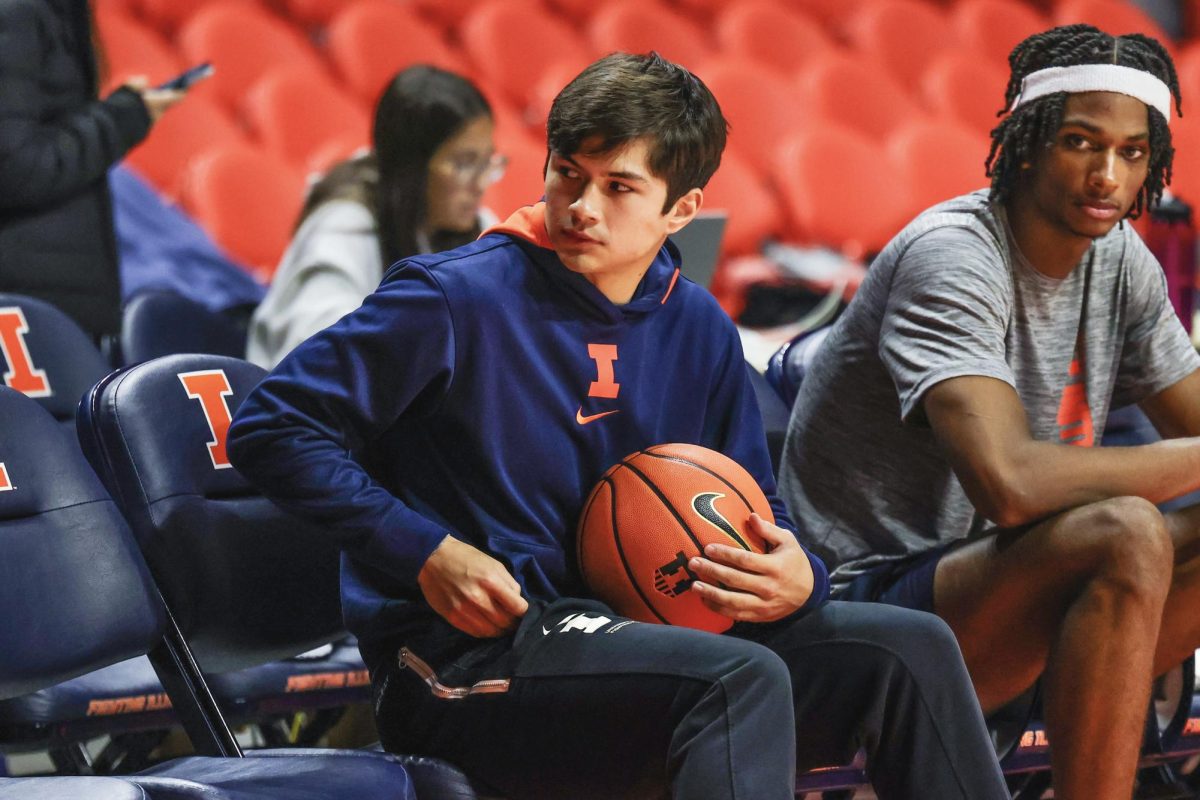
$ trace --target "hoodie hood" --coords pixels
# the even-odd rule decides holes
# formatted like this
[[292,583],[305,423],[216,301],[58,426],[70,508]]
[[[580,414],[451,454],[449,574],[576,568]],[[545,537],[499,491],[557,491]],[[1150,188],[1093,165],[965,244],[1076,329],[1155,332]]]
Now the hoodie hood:
[[614,321],[624,318],[646,314],[660,307],[669,300],[679,276],[680,255],[674,244],[668,240],[656,255],[629,303],[622,305],[614,304],[583,276],[572,271],[562,264],[553,248],[546,230],[545,219],[545,201],[517,209],[507,220],[485,230],[480,238],[495,234],[505,235],[514,239],[551,280],[580,299],[588,309]]

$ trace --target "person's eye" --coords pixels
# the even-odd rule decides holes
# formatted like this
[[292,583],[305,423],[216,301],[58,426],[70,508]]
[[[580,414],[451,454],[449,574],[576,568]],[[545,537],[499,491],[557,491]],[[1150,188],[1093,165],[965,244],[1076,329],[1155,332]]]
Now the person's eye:
[[578,179],[579,173],[571,167],[567,165],[559,165],[556,170],[558,174],[564,178],[571,180]]
[[1122,153],[1124,158],[1130,161],[1136,161],[1141,159],[1146,156],[1146,149],[1139,146],[1130,146],[1123,148]]
[[1069,147],[1073,149],[1085,149],[1089,144],[1088,140],[1083,136],[1078,134],[1068,134],[1064,136],[1064,143]]
[[629,193],[633,191],[632,187],[616,181],[612,181],[609,185],[610,192],[619,193]]

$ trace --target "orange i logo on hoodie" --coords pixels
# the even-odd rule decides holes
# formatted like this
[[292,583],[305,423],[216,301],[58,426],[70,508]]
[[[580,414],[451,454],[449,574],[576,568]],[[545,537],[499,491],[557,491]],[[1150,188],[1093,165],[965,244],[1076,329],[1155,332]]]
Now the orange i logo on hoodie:
[[1060,443],[1089,447],[1094,445],[1094,427],[1087,395],[1086,378],[1084,367],[1085,359],[1082,339],[1078,338],[1076,343],[1075,354],[1069,366],[1067,382],[1064,386],[1058,410],[1057,421]]

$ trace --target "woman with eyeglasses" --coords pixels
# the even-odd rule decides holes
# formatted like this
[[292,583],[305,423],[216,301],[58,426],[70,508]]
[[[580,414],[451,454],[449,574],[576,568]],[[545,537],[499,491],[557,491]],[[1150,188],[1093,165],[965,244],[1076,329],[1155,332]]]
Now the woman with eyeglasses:
[[480,206],[484,190],[502,176],[506,160],[494,151],[492,110],[479,90],[463,77],[431,66],[419,65],[404,69],[393,78],[377,104],[373,130],[373,152],[339,163],[312,187],[301,213],[297,230],[276,272],[267,295],[252,317],[246,358],[269,369],[305,339],[354,309],[377,287],[386,268],[407,256],[456,248],[475,239],[496,217]]

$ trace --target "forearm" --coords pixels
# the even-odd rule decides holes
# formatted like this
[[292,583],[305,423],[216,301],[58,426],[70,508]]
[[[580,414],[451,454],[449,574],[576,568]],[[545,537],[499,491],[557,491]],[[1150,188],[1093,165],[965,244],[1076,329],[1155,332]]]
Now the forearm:
[[301,425],[271,424],[250,405],[247,414],[239,414],[230,430],[229,455],[235,467],[281,508],[321,524],[344,550],[413,586],[426,559],[448,534],[445,528],[417,513],[381,486],[337,443],[315,437],[311,429]]
[[1026,524],[1068,509],[1118,496],[1137,496],[1158,504],[1200,488],[1200,438],[1184,438],[1131,447],[1080,447],[1030,440],[1016,446],[1007,466],[1008,476],[997,481],[1003,488],[993,488],[992,509],[980,509],[995,522],[1008,526]]

